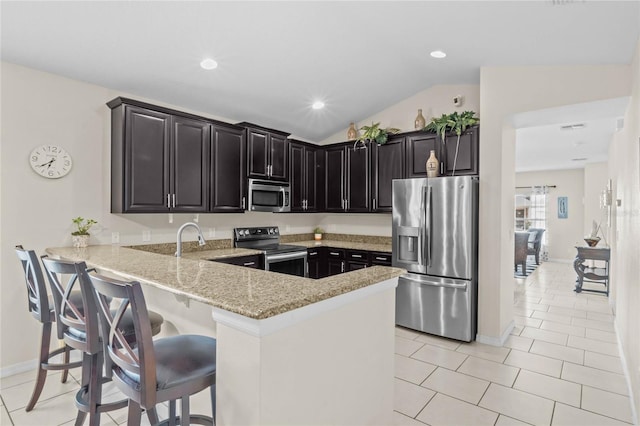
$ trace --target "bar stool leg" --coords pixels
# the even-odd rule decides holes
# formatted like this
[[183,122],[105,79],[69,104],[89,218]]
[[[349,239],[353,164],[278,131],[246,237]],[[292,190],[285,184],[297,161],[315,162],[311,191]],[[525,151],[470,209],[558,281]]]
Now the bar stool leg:
[[[70,354],[71,348],[67,345],[65,344],[64,350],[63,363],[65,364],[69,364],[70,360]],[[64,369],[62,374],[61,381],[62,383],[66,383],[68,376],[68,369]]]
[[[133,400],[129,400],[128,417],[127,422],[127,426],[140,426],[141,420],[141,409],[139,404]],[[151,423],[156,425],[157,423]]]
[[181,398],[181,412],[180,425],[189,425],[191,420],[190,416],[189,399],[189,395],[186,395]]
[[40,396],[46,380],[47,372],[42,365],[48,363],[49,355],[49,349],[51,333],[52,323],[46,321],[43,325],[42,330],[40,352],[36,382],[32,395],[25,409],[28,412],[32,410]]

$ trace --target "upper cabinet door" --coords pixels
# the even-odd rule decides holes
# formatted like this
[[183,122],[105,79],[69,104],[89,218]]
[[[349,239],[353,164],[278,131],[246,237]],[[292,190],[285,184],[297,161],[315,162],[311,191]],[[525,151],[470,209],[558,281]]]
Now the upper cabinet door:
[[248,161],[248,169],[247,169],[249,177],[256,178],[267,179],[269,171],[269,133],[249,128],[247,131]]
[[245,184],[246,186],[245,134],[243,130],[218,126],[212,127],[211,171],[211,212],[243,212],[246,205]]
[[305,146],[305,174],[306,202],[305,211],[324,211],[324,152],[319,149]]
[[300,212],[305,210],[305,204],[304,202],[306,197],[305,184],[305,149],[304,145],[292,142],[290,145],[290,174],[291,196],[291,211],[296,211]]
[[[113,131],[114,143],[112,147],[112,212],[116,213],[137,212],[160,212],[169,211],[170,205],[167,198],[170,193],[170,159],[171,115],[136,107],[123,106],[125,112],[123,117],[114,117]],[[122,120],[124,120],[124,134],[122,130]],[[119,114],[120,110],[113,114]]]
[[269,176],[271,180],[288,181],[288,141],[286,137],[275,134],[270,134],[270,160],[269,162],[271,167]]
[[372,211],[381,212],[392,212],[392,179],[401,179],[405,177],[405,137],[395,137],[388,140],[386,144],[380,145],[375,145],[372,151],[372,180],[371,184],[372,198]]
[[[472,127],[460,136],[459,145],[458,142],[458,136],[454,134],[447,135],[445,144],[446,150],[445,175],[453,175],[455,170],[455,175],[479,175],[479,159],[478,155],[479,149],[479,127]],[[457,151],[457,159],[456,156],[456,149]]]
[[422,178],[427,177],[426,170],[426,162],[430,155],[430,151],[434,150],[436,156],[441,163],[441,175],[443,170],[441,155],[441,148],[442,143],[440,138],[436,135],[432,133],[424,133],[408,136],[406,139],[406,156],[407,178]]
[[171,210],[177,212],[206,212],[208,208],[209,178],[209,159],[210,133],[211,125],[207,122],[176,116],[173,120],[173,130],[171,164]]
[[347,191],[346,204],[347,211],[352,212],[368,212],[370,209],[370,165],[369,156],[372,147],[365,149],[359,149],[355,150],[351,147],[347,147],[347,174],[346,187]]
[[344,190],[345,172],[345,165],[346,147],[343,145],[328,147],[325,152],[325,206],[326,211],[343,212],[345,209],[345,194]]

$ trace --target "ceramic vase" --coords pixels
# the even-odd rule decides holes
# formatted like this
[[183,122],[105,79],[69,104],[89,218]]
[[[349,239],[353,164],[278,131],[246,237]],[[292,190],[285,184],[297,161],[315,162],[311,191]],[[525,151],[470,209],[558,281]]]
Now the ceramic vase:
[[314,239],[318,241],[321,240],[322,240],[322,234],[318,233],[315,233],[314,235]]
[[418,109],[418,114],[414,122],[414,126],[416,130],[419,130],[424,128],[426,124],[426,121],[422,113],[422,109]]
[[439,162],[435,155],[435,151],[431,149],[430,154],[430,156],[426,162],[426,168],[427,176],[428,178],[437,177],[439,174]]
[[74,247],[77,248],[84,248],[88,246],[89,235],[72,235],[72,242]]
[[356,130],[353,122],[351,122],[347,132],[347,139],[350,140],[355,140],[357,137],[357,130]]

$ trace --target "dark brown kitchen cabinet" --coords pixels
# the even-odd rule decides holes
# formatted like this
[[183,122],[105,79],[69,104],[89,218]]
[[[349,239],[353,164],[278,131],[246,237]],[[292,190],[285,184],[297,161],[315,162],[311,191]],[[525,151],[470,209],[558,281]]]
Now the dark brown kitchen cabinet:
[[343,212],[345,209],[345,197],[344,182],[346,178],[346,145],[343,144],[329,146],[325,151],[325,211],[330,212]]
[[[478,175],[479,171],[478,165],[479,163],[479,127],[475,126],[468,129],[460,137],[459,146],[457,134],[448,134],[445,139],[446,152],[444,166],[444,174],[450,176],[454,174],[454,165],[455,167],[455,175]],[[457,161],[456,158],[456,145],[457,147]]]
[[369,262],[371,265],[392,266],[392,257],[391,253],[383,252],[369,252]]
[[405,177],[405,136],[397,136],[389,139],[385,144],[381,145],[374,144],[371,154],[371,210],[375,212],[392,212],[392,179],[401,179]]
[[335,275],[346,272],[345,251],[344,249],[327,248],[326,256],[327,262],[327,275],[330,276]]
[[133,105],[126,105],[118,98],[108,104],[112,109],[112,171],[111,212],[116,213],[180,212],[205,212],[208,206],[208,159],[210,132],[210,126],[207,122],[184,117],[177,117],[167,113]]
[[362,149],[354,150],[351,143],[342,143],[327,148],[325,152],[326,165],[325,170],[325,210],[337,212],[368,212],[370,208],[370,172],[369,149]]
[[434,150],[436,156],[440,162],[441,169],[440,174],[442,174],[444,169],[444,165],[442,161],[441,149],[442,143],[440,138],[436,134],[430,133],[421,132],[412,134],[406,136],[406,178],[422,178],[427,177],[426,170],[426,162],[430,155],[430,151]]
[[248,177],[252,178],[282,181],[288,181],[288,142],[287,138],[289,134],[266,128],[250,123],[243,122],[238,125],[246,128],[247,148],[247,171]]
[[309,278],[317,279],[322,278],[327,276],[327,264],[326,255],[327,249],[324,247],[318,247],[314,248],[309,248],[307,251],[308,273]]
[[242,128],[223,127],[214,125],[212,129],[211,152],[211,200],[210,211],[226,213],[243,212],[246,207],[246,196],[245,192],[246,178],[246,165],[245,132]]
[[[459,146],[457,142],[457,135],[449,132],[445,137],[444,145],[442,139],[434,133],[414,133],[406,136],[406,156],[407,178],[426,177],[426,162],[430,155],[430,151],[434,150],[436,156],[440,163],[440,176],[454,176],[454,162],[455,164],[455,175],[479,175],[479,126],[474,126],[461,135]],[[458,153],[456,161],[456,145]]]
[[312,145],[297,141],[290,140],[290,163],[291,207],[291,212],[312,212],[321,211],[323,205],[324,183],[323,179],[324,173],[324,158],[320,149]]
[[346,263],[345,272],[361,269],[365,268],[369,266],[369,255],[367,251],[347,250],[346,253]]
[[216,262],[241,266],[257,269],[264,269],[264,255],[248,255],[244,256],[240,256],[223,258],[211,259]]

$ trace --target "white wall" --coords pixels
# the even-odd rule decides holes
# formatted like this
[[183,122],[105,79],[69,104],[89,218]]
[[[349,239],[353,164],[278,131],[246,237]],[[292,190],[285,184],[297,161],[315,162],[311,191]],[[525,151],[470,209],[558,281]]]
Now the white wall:
[[605,162],[586,164],[584,170],[584,189],[585,193],[584,200],[584,235],[589,235],[592,231],[592,223],[595,221],[600,224],[600,230],[598,234],[603,240],[599,244],[609,245],[609,227],[607,219],[607,209],[601,206],[601,198],[602,192],[606,190],[609,177],[608,170],[608,164]]
[[621,203],[618,207],[614,202],[610,243],[612,247],[611,286],[611,293],[615,303],[616,316],[615,321],[617,333],[624,352],[632,388],[633,401],[635,408],[635,424],[637,424],[640,411],[640,333],[637,328],[640,323],[640,252],[638,245],[640,238],[640,40],[636,47],[632,68],[632,95],[630,105],[626,113],[624,128],[616,134],[610,146],[609,175],[613,182],[613,198]]
[[[362,125],[369,125],[373,122],[380,122],[382,127],[393,127],[398,128],[402,131],[414,131],[414,121],[418,113],[418,109],[422,109],[423,116],[428,124],[432,117],[438,117],[444,113],[461,112],[467,110],[475,111],[479,117],[479,104],[480,94],[478,85],[438,85],[424,90],[371,116],[358,121],[355,127],[359,129]],[[347,141],[348,122],[344,129],[320,142],[322,145],[331,143]],[[453,98],[459,95],[463,96],[464,100],[462,106],[456,108],[453,104]]]
[[[571,169],[552,171],[516,173],[515,179],[516,187],[524,186],[555,185],[557,188],[550,188],[547,197],[547,211],[545,236],[550,260],[569,262],[575,257],[576,251],[575,246],[585,244],[582,240],[583,235],[584,217],[583,199],[585,195],[584,188],[584,169]],[[568,216],[565,220],[557,217],[557,198],[563,196],[568,197]]]

